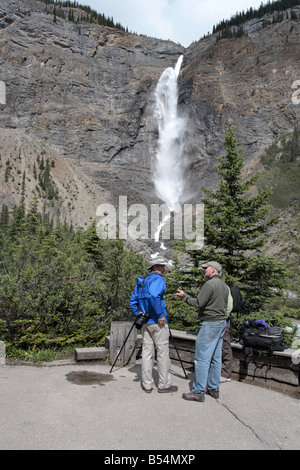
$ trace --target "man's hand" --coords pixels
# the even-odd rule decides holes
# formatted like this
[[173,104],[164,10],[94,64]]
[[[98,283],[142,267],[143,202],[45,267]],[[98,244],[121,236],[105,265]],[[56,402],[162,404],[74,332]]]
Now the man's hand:
[[177,293],[174,293],[174,295],[180,298],[182,298],[185,293],[183,292],[185,291],[183,291],[179,289],[178,289]]
[[162,317],[158,319],[158,324],[160,327],[164,326],[166,321],[165,317]]

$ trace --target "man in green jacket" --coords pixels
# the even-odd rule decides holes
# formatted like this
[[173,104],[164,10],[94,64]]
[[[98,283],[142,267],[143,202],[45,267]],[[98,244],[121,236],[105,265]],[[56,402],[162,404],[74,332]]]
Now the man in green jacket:
[[201,288],[197,298],[193,298],[179,289],[175,295],[184,300],[188,305],[193,306],[199,309],[199,318],[201,322],[201,327],[197,337],[195,351],[195,378],[192,392],[183,394],[182,397],[187,400],[203,402],[205,398],[204,392],[207,386],[207,393],[215,398],[219,398],[219,390],[222,362],[222,341],[226,326],[226,314],[228,299],[228,287],[221,279],[220,275],[222,268],[218,262],[211,261],[201,266],[205,271],[205,276],[207,280]]

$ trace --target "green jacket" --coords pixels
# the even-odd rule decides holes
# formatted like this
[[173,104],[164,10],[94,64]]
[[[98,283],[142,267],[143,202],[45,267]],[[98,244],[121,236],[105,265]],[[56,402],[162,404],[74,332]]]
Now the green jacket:
[[199,309],[199,319],[202,321],[216,321],[225,320],[227,316],[228,294],[229,296],[228,286],[217,275],[205,282],[205,284],[201,288],[197,298],[193,298],[187,294],[184,294],[183,299],[188,305],[195,307]]

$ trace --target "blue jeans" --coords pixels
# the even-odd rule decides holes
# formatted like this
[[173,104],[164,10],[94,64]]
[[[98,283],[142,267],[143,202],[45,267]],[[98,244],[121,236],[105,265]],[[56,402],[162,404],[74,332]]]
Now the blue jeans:
[[204,392],[206,387],[211,390],[219,388],[222,364],[222,347],[223,337],[226,326],[226,320],[220,321],[203,321],[202,325],[197,337],[195,352],[195,379],[193,385],[193,392],[196,393]]

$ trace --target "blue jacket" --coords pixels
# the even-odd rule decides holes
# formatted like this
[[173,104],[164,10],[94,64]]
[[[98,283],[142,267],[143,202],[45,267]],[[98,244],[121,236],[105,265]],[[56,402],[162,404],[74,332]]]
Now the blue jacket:
[[165,317],[167,323],[167,317],[166,304],[163,296],[166,289],[166,285],[163,276],[154,272],[146,276],[138,276],[136,285],[129,301],[129,304],[134,314],[137,316],[139,311],[142,311],[150,314],[150,318],[147,324],[154,324],[158,323],[158,318]]

